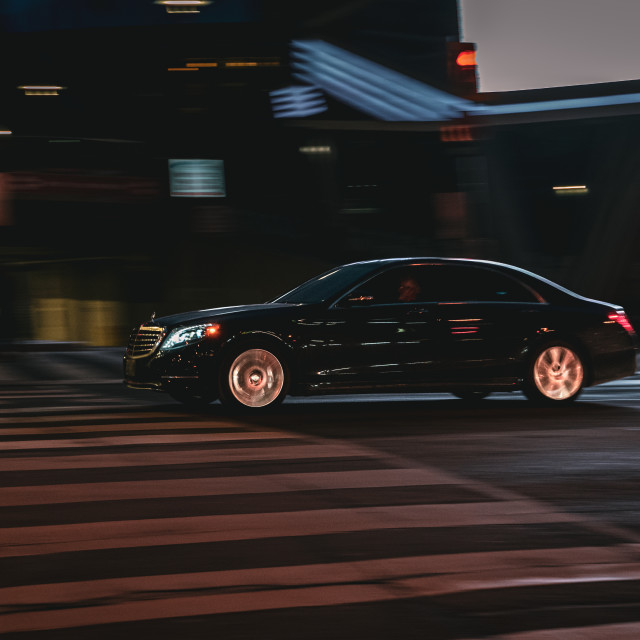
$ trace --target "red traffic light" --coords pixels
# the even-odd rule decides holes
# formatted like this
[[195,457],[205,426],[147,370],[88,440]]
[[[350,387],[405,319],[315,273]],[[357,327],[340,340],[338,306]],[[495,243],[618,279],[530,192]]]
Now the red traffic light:
[[452,42],[447,42],[447,80],[448,90],[455,94],[472,99],[477,93],[477,73],[476,46],[474,43]]
[[456,58],[456,64],[461,67],[473,67],[477,65],[476,56],[476,50],[464,50],[459,53]]

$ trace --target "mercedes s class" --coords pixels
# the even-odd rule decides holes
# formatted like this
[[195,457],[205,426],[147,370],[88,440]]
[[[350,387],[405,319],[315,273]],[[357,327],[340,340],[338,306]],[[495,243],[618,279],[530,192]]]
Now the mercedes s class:
[[134,328],[124,356],[124,381],[129,388],[159,390],[188,405],[204,405],[219,399],[226,406],[256,411],[275,406],[287,396],[335,393],[414,392],[445,391],[464,399],[480,399],[494,391],[521,391],[533,402],[557,405],[575,401],[583,388],[635,374],[637,337],[625,310],[616,304],[586,298],[533,273],[514,266],[488,261],[446,258],[399,258],[356,262],[338,266],[263,304],[214,308],[154,318]]

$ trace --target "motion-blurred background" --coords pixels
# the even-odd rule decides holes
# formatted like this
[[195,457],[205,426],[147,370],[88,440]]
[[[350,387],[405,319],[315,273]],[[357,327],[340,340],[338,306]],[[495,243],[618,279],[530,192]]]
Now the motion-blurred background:
[[299,0],[5,0],[0,4],[1,52],[5,61],[0,79],[0,335],[2,341],[59,341],[111,347],[125,344],[132,326],[156,313],[268,300],[320,271],[350,260],[407,255],[472,257],[504,261],[535,271],[581,293],[624,305],[637,325],[640,318],[640,82],[633,77],[631,38],[620,25],[635,24],[633,3],[561,0],[530,3],[494,0]]

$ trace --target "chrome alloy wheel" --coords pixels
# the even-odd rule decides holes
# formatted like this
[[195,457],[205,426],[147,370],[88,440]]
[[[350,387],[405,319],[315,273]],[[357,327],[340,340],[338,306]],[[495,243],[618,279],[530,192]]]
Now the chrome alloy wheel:
[[582,386],[584,378],[584,371],[582,363],[578,355],[569,347],[558,345],[545,348],[536,359],[533,369],[533,378],[538,391],[546,398],[553,400],[566,400],[571,398],[579,392]]
[[283,389],[285,376],[282,364],[274,354],[264,349],[249,349],[239,354],[230,366],[228,381],[230,390],[235,399],[241,404],[247,407],[264,407],[276,401]]

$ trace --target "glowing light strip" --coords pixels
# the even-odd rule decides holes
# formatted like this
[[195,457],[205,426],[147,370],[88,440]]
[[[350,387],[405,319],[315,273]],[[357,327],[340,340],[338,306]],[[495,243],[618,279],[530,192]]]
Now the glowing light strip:
[[273,67],[280,66],[280,62],[276,61],[239,61],[235,62],[226,62],[225,65],[227,67]]
[[[362,82],[355,79],[347,72],[340,72],[336,70],[332,72],[327,69],[327,73],[294,74],[295,77],[308,83],[314,83],[321,87],[326,93],[333,96],[373,117],[388,121],[425,120],[439,120],[439,115],[435,111],[421,110],[413,110],[404,105],[397,105],[385,95],[383,90],[368,87],[366,82]],[[373,95],[367,95],[368,91]]]
[[299,151],[302,153],[331,153],[331,146],[302,146],[304,147],[299,147]]
[[188,7],[194,7],[205,6],[210,4],[210,0],[156,0],[156,4],[159,4],[167,6]]
[[474,104],[469,111],[474,115],[503,115],[560,110],[590,108],[608,106],[616,106],[640,103],[640,93],[628,94],[559,100],[553,100],[525,103],[487,106]]
[[379,119],[390,121],[435,121],[461,117],[472,103],[456,96],[451,95],[362,57],[320,40],[292,41],[292,66],[297,78],[321,88],[327,93],[360,110]]
[[323,95],[317,88],[310,86],[291,86],[270,92],[270,97],[272,108],[274,118],[302,118],[321,113],[327,110],[326,102]]
[[17,88],[24,90],[37,90],[48,91],[61,90],[65,87],[55,85],[22,85]]
[[463,99],[432,87],[367,59],[320,40],[295,40],[291,43],[293,76],[309,84],[315,85],[342,102],[378,119],[390,121],[445,121],[466,115],[492,116],[640,104],[640,93],[496,105],[485,105]]
[[155,0],[155,4],[163,5],[168,14],[195,14],[199,13],[201,8],[211,3],[211,0]]
[[585,185],[576,185],[574,186],[554,186],[553,191],[558,195],[566,195],[585,194],[589,193],[589,188]]

